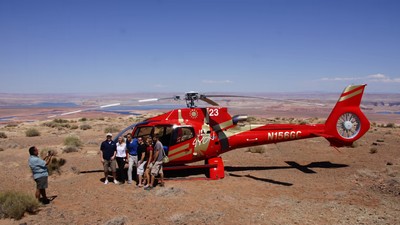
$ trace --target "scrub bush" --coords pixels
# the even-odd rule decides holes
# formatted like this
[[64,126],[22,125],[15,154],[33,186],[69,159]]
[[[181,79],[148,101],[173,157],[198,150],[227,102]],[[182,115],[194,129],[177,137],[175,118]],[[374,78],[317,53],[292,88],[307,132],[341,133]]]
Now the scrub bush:
[[80,149],[74,146],[66,146],[63,150],[64,153],[78,152],[79,150]]
[[64,145],[68,147],[70,146],[73,147],[80,148],[83,144],[79,137],[75,135],[71,135],[67,137],[64,140]]
[[388,125],[387,123],[385,127],[388,128],[394,128],[397,126],[393,123],[388,123]]
[[31,213],[35,213],[38,209],[40,205],[40,204],[34,196],[29,195],[22,193],[21,193],[14,191],[6,191],[8,192],[0,193],[0,218],[13,218],[18,220],[22,218],[25,212]]
[[61,167],[66,164],[66,160],[62,158],[52,158],[52,159],[48,165],[48,169],[49,175],[51,175],[55,173],[60,174],[61,174]]
[[255,153],[261,153],[259,154],[265,153],[265,148],[262,146],[257,146],[253,147],[250,147],[248,150],[248,152]]
[[375,147],[371,147],[370,150],[370,154],[374,154],[378,152],[378,149]]
[[80,126],[80,129],[83,130],[87,130],[93,128],[88,124],[84,124]]
[[49,122],[45,122],[41,125],[46,126],[52,128],[58,128],[62,127],[66,128],[70,128],[71,125],[69,124],[70,122],[69,120],[61,119],[53,119],[55,120]]
[[18,124],[16,123],[12,123],[8,124],[4,127],[9,128],[13,128],[18,126]]
[[0,138],[7,138],[7,136],[4,132],[0,132]]
[[80,126],[73,124],[75,125],[71,125],[70,129],[78,129],[79,127]]
[[113,133],[118,132],[121,130],[119,129],[118,128],[114,126],[109,126],[111,127],[107,127],[104,129],[104,133]]
[[40,132],[36,129],[35,128],[31,128],[29,129],[25,132],[25,133],[27,137],[29,137],[40,136]]

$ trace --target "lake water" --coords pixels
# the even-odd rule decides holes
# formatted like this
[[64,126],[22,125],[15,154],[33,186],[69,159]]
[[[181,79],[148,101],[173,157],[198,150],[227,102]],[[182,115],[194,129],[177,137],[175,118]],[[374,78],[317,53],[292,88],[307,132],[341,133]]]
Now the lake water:
[[377,114],[383,114],[387,115],[394,114],[400,114],[400,112],[393,112],[387,111],[383,111],[381,112],[377,112]]

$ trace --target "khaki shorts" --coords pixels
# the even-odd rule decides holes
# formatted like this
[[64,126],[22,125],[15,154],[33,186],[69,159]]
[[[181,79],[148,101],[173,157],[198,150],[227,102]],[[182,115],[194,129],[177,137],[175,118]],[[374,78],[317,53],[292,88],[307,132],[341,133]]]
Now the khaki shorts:
[[48,186],[48,176],[45,176],[35,179],[35,181],[37,185],[37,189],[46,189]]
[[108,168],[110,167],[112,172],[116,172],[116,161],[115,159],[113,160],[104,160],[103,167],[104,165],[104,172],[108,172]]
[[163,174],[163,169],[162,164],[164,164],[160,161],[157,161],[152,165],[151,170],[151,175],[156,176],[159,174]]

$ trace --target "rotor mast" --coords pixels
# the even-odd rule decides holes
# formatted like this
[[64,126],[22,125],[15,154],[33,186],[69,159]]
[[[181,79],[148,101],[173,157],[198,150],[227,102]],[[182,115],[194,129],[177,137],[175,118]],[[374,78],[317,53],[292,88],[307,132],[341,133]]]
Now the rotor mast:
[[199,97],[199,93],[193,91],[185,93],[185,98],[186,104],[188,108],[193,108],[197,107],[195,103],[195,101],[198,101]]

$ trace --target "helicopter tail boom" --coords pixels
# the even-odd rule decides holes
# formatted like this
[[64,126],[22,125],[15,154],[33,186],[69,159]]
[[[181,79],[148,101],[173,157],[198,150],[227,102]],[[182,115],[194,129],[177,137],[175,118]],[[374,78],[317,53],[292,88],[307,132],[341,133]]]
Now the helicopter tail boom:
[[331,113],[326,121],[325,126],[324,133],[318,135],[326,138],[330,142],[331,146],[339,147],[351,145],[355,141],[365,134],[370,128],[370,123],[360,108],[360,104],[364,91],[366,84],[361,85],[350,85],[344,89]]

